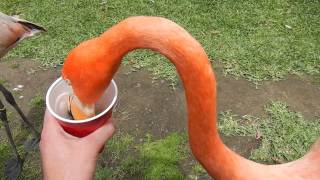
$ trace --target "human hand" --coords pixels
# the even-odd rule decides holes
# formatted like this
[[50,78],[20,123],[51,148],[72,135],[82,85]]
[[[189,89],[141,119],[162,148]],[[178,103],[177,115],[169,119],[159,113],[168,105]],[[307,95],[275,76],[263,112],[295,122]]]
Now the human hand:
[[100,150],[103,148],[106,141],[111,138],[114,132],[114,126],[111,119],[105,124],[94,132],[87,136],[82,138],[75,137],[65,132],[62,128],[50,113],[46,110],[40,144],[40,151],[42,163],[43,179],[49,180],[54,179],[70,179],[85,180],[92,179],[95,171],[96,161]]

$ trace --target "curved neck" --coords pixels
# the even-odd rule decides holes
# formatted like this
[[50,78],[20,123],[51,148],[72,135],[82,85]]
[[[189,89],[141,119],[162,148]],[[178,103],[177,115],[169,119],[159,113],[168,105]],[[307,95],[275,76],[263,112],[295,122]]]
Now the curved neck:
[[[106,46],[106,52],[110,58],[106,66],[114,67],[119,65],[122,57],[132,50],[139,48],[146,48],[159,52],[168,58],[174,64],[183,83],[187,100],[188,116],[188,125],[189,139],[192,151],[195,156],[211,175],[215,178],[224,178],[235,177],[235,173],[239,167],[243,160],[242,158],[231,151],[223,144],[219,137],[216,124],[216,82],[211,65],[205,52],[200,44],[187,32],[183,28],[168,20],[162,18],[148,17],[134,17],[125,20],[110,29],[100,36],[103,46]],[[111,76],[106,79],[111,79]]]

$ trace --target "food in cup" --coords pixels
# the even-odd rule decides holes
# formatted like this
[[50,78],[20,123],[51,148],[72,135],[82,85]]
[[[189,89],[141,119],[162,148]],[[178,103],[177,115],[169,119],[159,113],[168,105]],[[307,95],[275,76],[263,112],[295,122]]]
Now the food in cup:
[[84,137],[91,133],[100,127],[110,119],[112,115],[112,111],[117,101],[118,91],[117,86],[114,80],[112,80],[108,87],[105,90],[101,97],[94,103],[95,109],[95,115],[89,118],[80,120],[74,120],[69,112],[69,97],[74,94],[71,86],[60,77],[51,85],[47,92],[46,99],[46,103],[48,111],[49,111],[62,127],[65,131],[72,135],[79,137]]
[[98,112],[94,112],[96,111],[95,104],[82,104],[78,98],[75,95],[71,94],[68,99],[68,110],[72,119],[76,120],[80,120],[87,119],[91,117],[95,116],[96,113],[100,113]]

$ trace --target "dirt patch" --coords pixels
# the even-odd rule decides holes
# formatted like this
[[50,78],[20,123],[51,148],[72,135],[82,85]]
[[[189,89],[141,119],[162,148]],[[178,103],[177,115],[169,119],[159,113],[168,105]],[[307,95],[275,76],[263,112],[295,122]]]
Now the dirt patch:
[[[44,97],[47,90],[50,85],[59,75],[59,70],[53,68],[49,70],[46,70],[40,67],[38,62],[30,60],[16,60],[14,61],[6,61],[0,63],[0,80],[4,81],[5,87],[13,93],[16,98],[17,103],[19,104],[24,112],[29,112],[30,108],[29,103],[31,99],[37,95]],[[22,91],[12,91],[19,85],[23,85]]]
[[[29,119],[36,127],[36,128],[40,130],[42,126],[42,121],[38,118],[44,115],[44,108],[39,109],[31,108],[30,103],[31,99],[37,96],[44,97],[48,87],[59,75],[59,69],[54,69],[46,70],[40,67],[38,62],[30,60],[15,60],[13,61],[4,61],[0,62],[0,81],[4,82],[4,86],[13,93],[18,104],[22,110]],[[12,116],[9,123],[12,126],[21,124],[20,118],[12,107],[7,103],[5,101],[1,93],[0,98],[5,105],[8,111],[12,112]],[[23,85],[22,90],[16,91],[12,90],[19,85]],[[0,130],[0,139],[5,138],[4,130]],[[25,125],[24,123],[20,125]]]
[[186,115],[184,95],[182,89],[175,90],[175,91],[169,88],[169,84],[163,80],[153,80],[150,74],[146,71],[130,72],[129,68],[122,66],[116,75],[115,79],[118,85],[120,93],[120,98],[115,115],[119,118],[118,124],[120,128],[133,133],[137,133],[138,136],[143,136],[146,132],[150,133],[157,138],[165,137],[169,132],[177,131],[182,132],[186,131]]
[[320,86],[315,84],[313,79],[310,77],[289,76],[284,80],[276,82],[272,81],[264,81],[261,85],[257,86],[243,79],[239,79],[237,80],[232,77],[223,75],[221,66],[215,67],[218,87],[218,110],[221,111],[232,110],[235,114],[244,115],[248,114],[260,117],[265,116],[264,107],[266,104],[272,101],[280,101],[284,102],[293,110],[302,114],[307,119],[313,119],[316,117],[320,117]]
[[[130,72],[129,67],[121,66],[115,78],[119,88],[120,94],[119,96],[120,100],[118,105],[114,114],[119,131],[125,131],[135,135],[139,138],[143,138],[146,133],[150,133],[156,138],[161,138],[172,132],[186,132],[186,108],[183,89],[181,85],[177,86],[176,90],[172,90],[167,82],[163,80],[153,80],[151,75],[147,71],[141,70],[137,72]],[[245,80],[241,79],[237,80],[231,77],[225,77],[221,72],[221,67],[216,67],[216,73],[218,84],[218,111],[232,110],[235,114],[244,115],[248,114],[258,116],[264,116],[263,108],[270,100],[280,100],[285,102],[296,111],[301,112],[304,117],[313,118],[320,115],[320,92],[319,87],[310,80],[292,76],[285,80],[278,82],[264,82],[258,89],[252,84]],[[59,68],[53,68],[46,70],[40,68],[37,62],[29,60],[16,60],[12,61],[1,62],[0,71],[0,79],[6,82],[5,85],[10,91],[19,84],[24,85],[23,91],[14,93],[18,103],[30,118],[38,110],[30,109],[30,100],[37,95],[44,96],[49,86],[60,74]],[[257,147],[257,143],[254,139],[246,137],[224,137],[223,139],[230,148],[247,157],[250,155],[251,150]],[[35,122],[38,128],[41,129],[41,122]],[[20,95],[24,98],[19,99]]]

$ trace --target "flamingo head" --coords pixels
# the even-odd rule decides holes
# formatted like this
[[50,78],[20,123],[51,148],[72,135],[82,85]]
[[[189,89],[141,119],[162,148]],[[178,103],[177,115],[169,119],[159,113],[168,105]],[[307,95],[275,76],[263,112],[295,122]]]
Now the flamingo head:
[[96,102],[103,93],[107,86],[110,82],[112,78],[108,72],[112,70],[112,67],[107,66],[105,61],[108,59],[107,53],[106,52],[98,38],[95,38],[90,40],[83,42],[75,48],[71,50],[66,59],[65,60],[62,71],[62,76],[65,81],[70,85],[71,85],[75,94],[79,99],[82,103],[89,104]]
[[[80,107],[94,107],[93,104],[98,100],[105,90],[110,82],[112,78],[114,69],[117,69],[112,66],[108,66],[108,61],[111,62],[108,58],[108,54],[105,47],[101,44],[103,43],[97,38],[96,38],[83,42],[75,48],[71,50],[66,59],[65,60],[62,71],[62,77],[68,84],[72,86],[73,91],[76,98],[71,99],[80,99],[76,101],[70,102],[70,109],[75,119],[78,115],[73,112],[78,112],[88,114],[88,117],[92,116],[94,109],[88,110],[88,108],[85,110]],[[81,118],[82,120],[86,117],[80,114]],[[77,109],[77,111],[72,112],[72,109]]]

